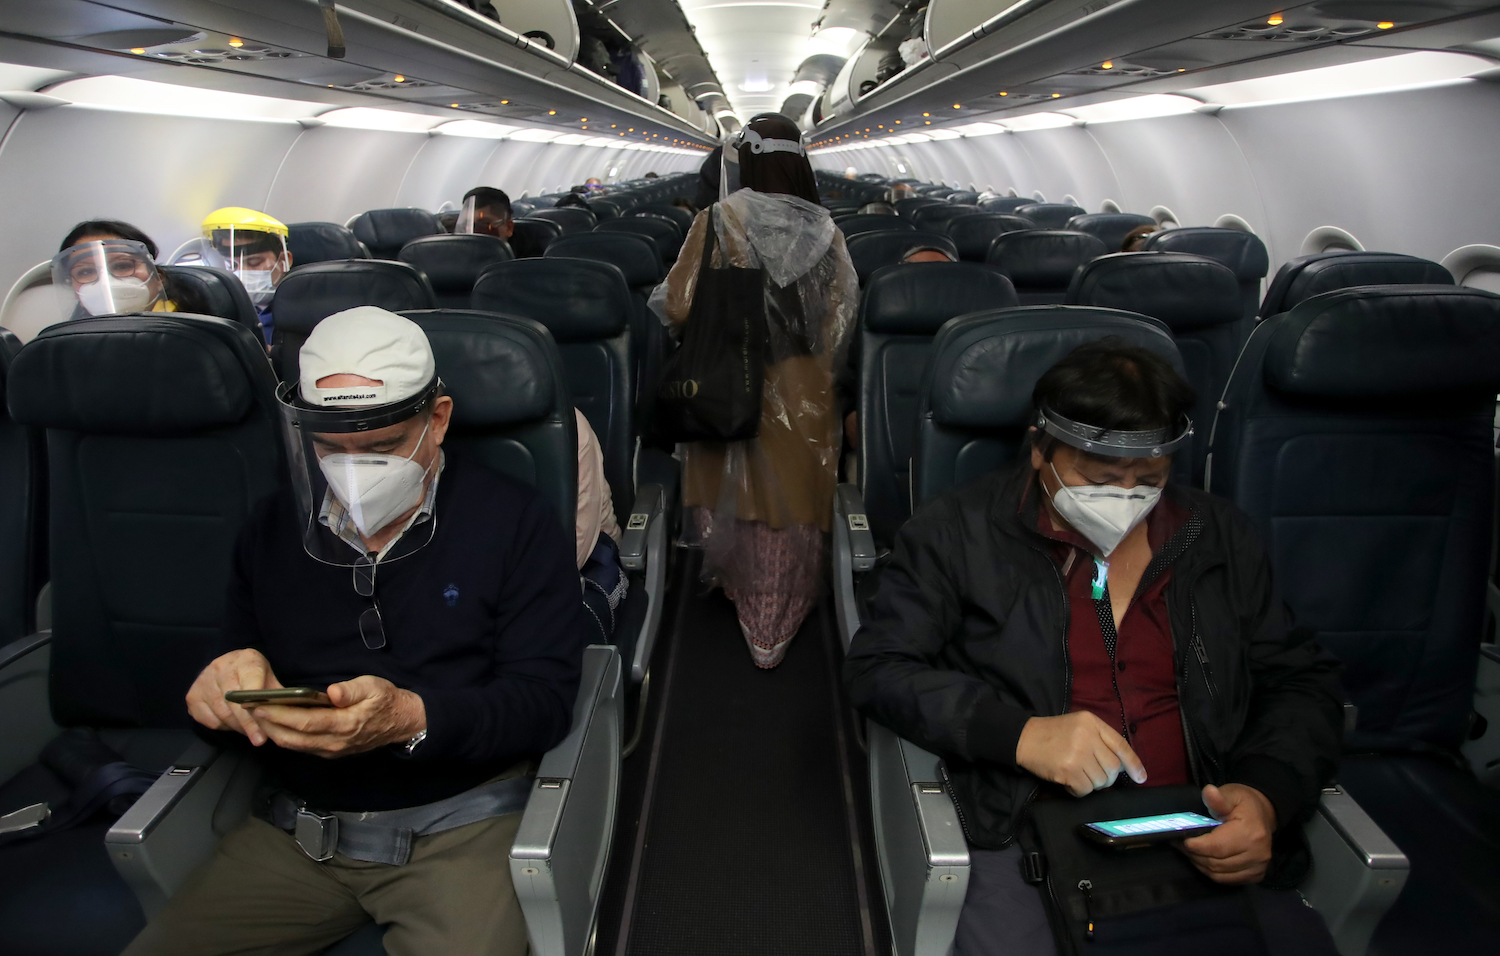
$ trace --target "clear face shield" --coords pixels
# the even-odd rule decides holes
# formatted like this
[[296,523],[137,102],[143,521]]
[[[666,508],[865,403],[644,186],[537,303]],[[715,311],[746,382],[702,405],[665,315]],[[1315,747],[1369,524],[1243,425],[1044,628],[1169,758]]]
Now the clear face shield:
[[59,313],[64,321],[91,316],[151,311],[165,297],[163,281],[145,245],[136,241],[121,239],[104,239],[80,243],[58,253],[52,261],[52,280]]
[[464,202],[455,224],[454,234],[472,234],[487,235],[503,239],[509,239],[507,227],[512,220],[510,216],[500,214],[498,206],[478,206],[476,197],[469,197]]
[[230,271],[238,277],[257,308],[263,308],[270,303],[277,285],[292,265],[285,238],[276,232],[229,227],[206,229],[203,235],[206,250],[204,264]]

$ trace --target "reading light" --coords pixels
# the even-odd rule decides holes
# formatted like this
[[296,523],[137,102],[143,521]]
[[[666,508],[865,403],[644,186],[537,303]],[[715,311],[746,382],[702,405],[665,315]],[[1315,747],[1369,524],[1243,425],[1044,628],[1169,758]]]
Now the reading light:
[[548,113],[549,116],[554,115],[556,115],[556,111],[554,110],[549,110]]
[[1280,25],[1285,21],[1281,13],[1275,13],[1268,18],[1267,23],[1272,26],[1278,26]]
[[1101,68],[1105,70],[1113,69],[1114,65],[1112,61],[1106,61],[1101,64]]
[[508,105],[510,101],[506,99],[502,99],[500,102],[501,105]]
[[399,83],[405,82],[406,77],[405,79],[404,75],[398,75],[400,74],[394,76],[394,81]]
[[1388,21],[1383,21],[1378,23],[1377,24],[1377,29],[1386,30],[1393,28],[1395,26],[1394,22]]
[[1004,96],[1008,96],[1008,92],[1004,91],[1002,91],[997,95]]
[[1060,98],[1062,94],[1055,92],[1051,94],[1052,98]]
[[133,54],[138,55],[144,55],[146,51],[144,48],[133,48],[129,51]]
[[961,105],[959,104],[954,104],[952,109],[958,110],[956,109],[961,109]]
[[236,37],[231,37],[228,41],[228,45],[235,48],[243,47],[243,40]]

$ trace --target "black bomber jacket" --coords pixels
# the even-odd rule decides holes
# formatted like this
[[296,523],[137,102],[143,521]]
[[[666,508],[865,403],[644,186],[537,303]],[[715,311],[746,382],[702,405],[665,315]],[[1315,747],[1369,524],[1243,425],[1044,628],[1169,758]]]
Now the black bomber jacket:
[[[1014,761],[1021,729],[1031,716],[1061,715],[1069,711],[1068,595],[1046,538],[1036,531],[1038,495],[1022,496],[1035,471],[1025,461],[1015,470],[996,472],[924,505],[900,530],[890,560],[861,598],[861,622],[845,660],[844,675],[854,703],[865,715],[940,757],[969,844],[984,849],[1001,849],[1013,840],[1026,806],[1044,784]],[[1264,792],[1278,813],[1278,856],[1289,824],[1304,821],[1336,770],[1341,742],[1342,709],[1337,662],[1298,630],[1274,587],[1269,561],[1246,515],[1224,500],[1170,483],[1163,492],[1190,512],[1187,537],[1166,556],[1173,571],[1166,592],[1189,763],[1198,784],[1240,782]]]

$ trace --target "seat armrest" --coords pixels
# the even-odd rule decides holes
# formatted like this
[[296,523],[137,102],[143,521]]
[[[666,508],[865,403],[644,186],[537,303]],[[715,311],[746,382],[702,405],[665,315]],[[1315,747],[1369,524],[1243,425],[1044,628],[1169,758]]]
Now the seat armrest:
[[668,557],[667,550],[668,513],[666,489],[661,484],[642,484],[638,490],[636,500],[622,533],[621,561],[626,570],[643,571],[647,605],[640,631],[635,641],[632,660],[625,662],[630,682],[639,686],[645,679],[663,617]]
[[620,560],[625,569],[635,571],[645,570],[648,553],[647,539],[651,520],[663,513],[665,506],[665,493],[660,484],[644,484],[639,487],[631,512],[623,526],[620,547]]
[[1407,857],[1350,795],[1337,786],[1325,789],[1318,808],[1304,828],[1313,856],[1312,874],[1301,890],[1310,905],[1322,915],[1342,956],[1363,956],[1378,923],[1403,889],[1410,869]]
[[581,956],[590,940],[612,840],[619,781],[622,665],[615,648],[596,644],[586,648],[582,679],[569,735],[544,756],[510,854],[511,873],[526,921],[533,956]]
[[106,833],[105,847],[118,873],[136,895],[148,918],[158,912],[194,871],[210,856],[220,837],[239,824],[248,813],[252,793],[259,780],[259,770],[252,756],[221,751],[202,741],[195,741]]
[[854,575],[871,569],[875,566],[876,553],[860,490],[852,484],[842,483],[837,486],[832,514],[833,546],[832,558],[835,594],[835,609],[840,638],[846,651],[859,625]]
[[52,720],[48,691],[51,643],[51,630],[43,630],[0,646],[0,727],[6,728],[0,735],[0,783],[5,782],[26,766],[36,762],[43,747],[63,729]]
[[969,882],[970,857],[955,806],[942,784],[938,758],[871,721],[868,726],[872,810],[876,842],[895,954],[899,956],[948,956]]

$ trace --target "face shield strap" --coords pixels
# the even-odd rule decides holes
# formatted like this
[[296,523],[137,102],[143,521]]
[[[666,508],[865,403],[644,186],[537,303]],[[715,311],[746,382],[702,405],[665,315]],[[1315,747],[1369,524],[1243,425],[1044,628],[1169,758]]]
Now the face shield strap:
[[429,406],[442,384],[435,373],[428,385],[417,394],[400,402],[377,406],[332,408],[317,408],[309,406],[300,396],[298,382],[283,383],[277,390],[277,397],[286,412],[291,424],[305,432],[343,434],[370,431],[410,420]]
[[756,132],[748,127],[743,127],[737,137],[735,143],[736,148],[747,144],[753,154],[759,154],[781,152],[793,153],[800,156],[805,156],[805,149],[801,142],[786,139],[762,137]]
[[1066,444],[1093,455],[1121,458],[1157,458],[1172,454],[1194,435],[1192,420],[1183,415],[1179,429],[1168,428],[1136,431],[1111,430],[1072,421],[1043,406],[1039,412],[1036,427]]

